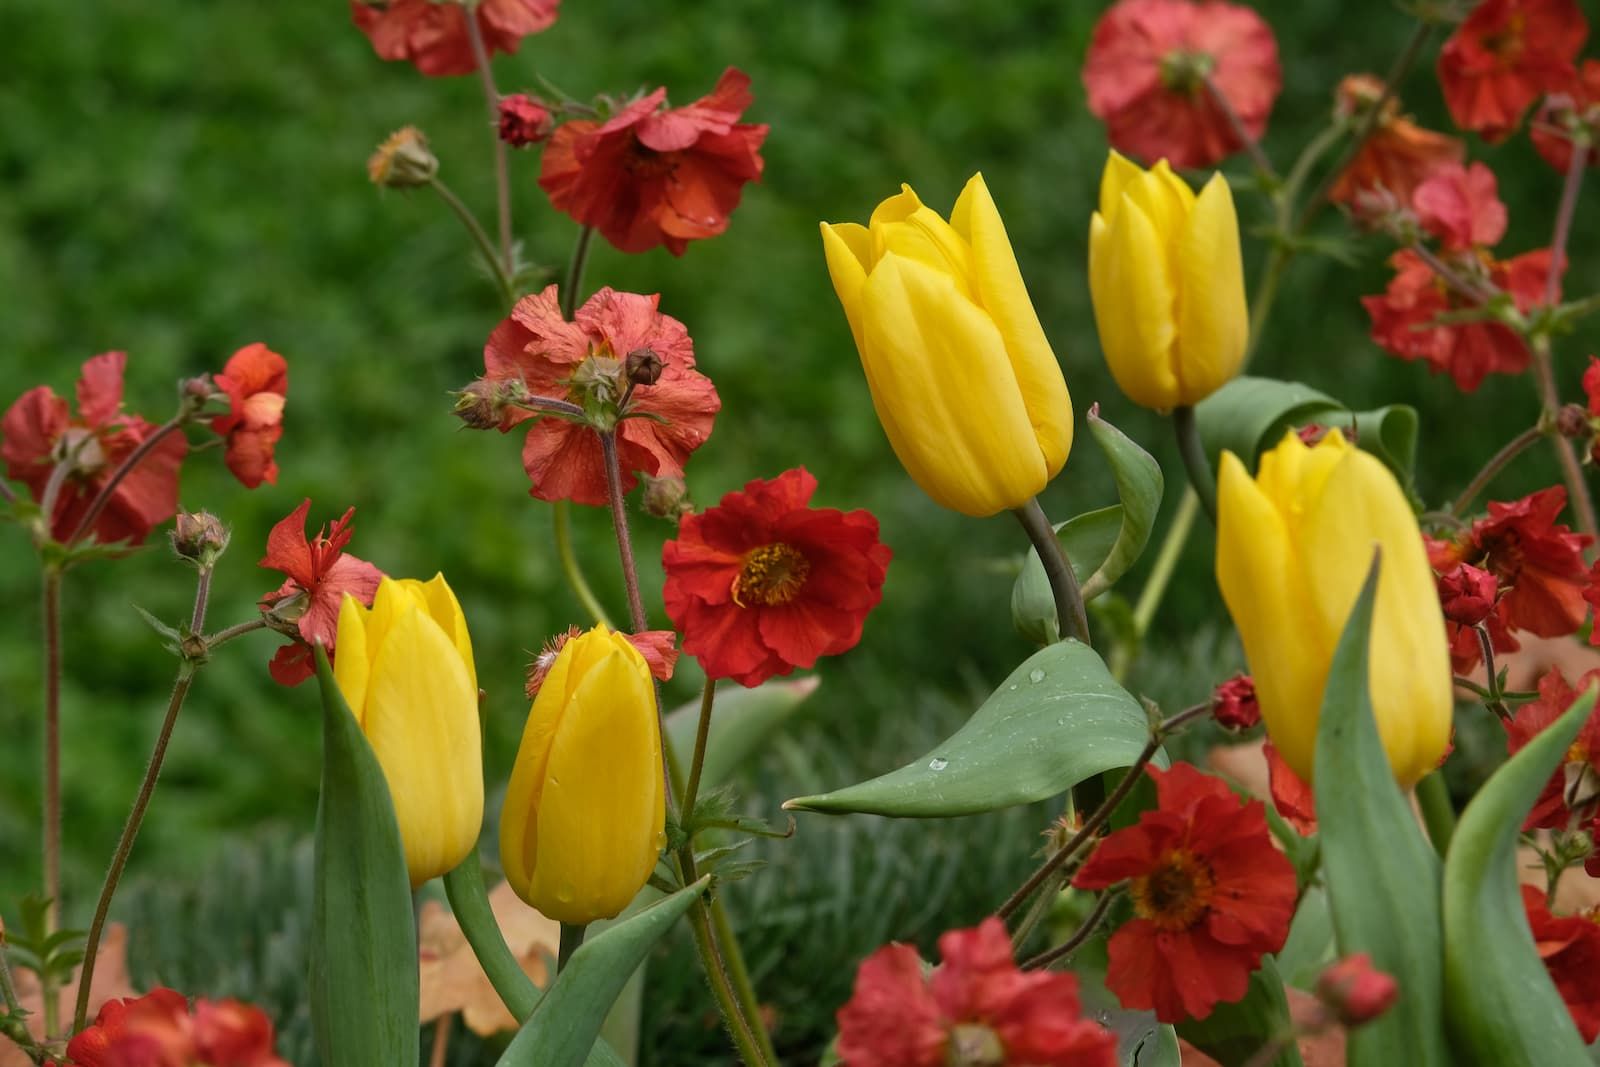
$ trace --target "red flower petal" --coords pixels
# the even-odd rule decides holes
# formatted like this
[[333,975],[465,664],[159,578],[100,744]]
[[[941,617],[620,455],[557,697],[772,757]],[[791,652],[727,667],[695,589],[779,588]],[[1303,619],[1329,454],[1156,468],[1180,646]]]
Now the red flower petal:
[[1559,90],[1576,76],[1573,64],[1587,34],[1587,24],[1575,0],[1481,0],[1445,43],[1437,61],[1437,75],[1453,120],[1461,128],[1480,132],[1489,142],[1503,139],[1519,125],[1523,114],[1544,92]]
[[[427,77],[471,74],[477,67],[467,32],[463,6],[429,0],[392,0],[382,5],[350,0],[353,23],[367,35],[378,55],[385,60],[408,60]],[[515,53],[524,37],[542,31],[554,22],[560,0],[480,0],[475,9],[486,50],[491,56],[497,52]]]

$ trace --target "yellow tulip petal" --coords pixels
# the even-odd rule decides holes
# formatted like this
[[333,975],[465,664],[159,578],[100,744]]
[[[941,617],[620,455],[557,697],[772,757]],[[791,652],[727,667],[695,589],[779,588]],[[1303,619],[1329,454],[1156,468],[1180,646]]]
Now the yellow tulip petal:
[[1147,173],[1159,182],[1164,188],[1168,196],[1180,206],[1180,214],[1186,215],[1195,205],[1196,195],[1184,180],[1172,170],[1167,160],[1162,158]]
[[410,586],[417,583],[412,579],[394,579],[386,576],[381,579],[370,610],[366,617],[368,657],[376,657],[383,644],[390,629],[403,613],[419,606],[419,599]]
[[336,641],[336,653],[333,663],[335,682],[359,725],[364,725],[365,711],[371,664],[364,616],[368,613],[354,597],[346,593],[341,603]]
[[923,205],[915,192],[908,184],[902,183],[900,193],[882,200],[874,210],[869,220],[869,229],[875,230],[884,225],[903,221]]
[[1091,233],[1090,260],[1091,293],[1097,327],[1108,365],[1121,390],[1137,404],[1160,410],[1173,408],[1179,401],[1179,389],[1172,358],[1176,335],[1174,312],[1177,296],[1170,284],[1160,238],[1148,217],[1135,203],[1125,202],[1101,237]]
[[870,234],[866,228],[854,223],[830,224],[825,222],[820,224],[827,266],[836,292],[844,311],[859,352],[862,343],[861,294],[866,281],[867,271],[876,258],[872,255]]
[[1325,481],[1351,448],[1338,430],[1334,428],[1315,447],[1307,446],[1293,430],[1286,431],[1283,438],[1275,448],[1262,454],[1256,482],[1259,488],[1273,503],[1283,517],[1297,543],[1301,540],[1309,506],[1321,495]]
[[953,229],[969,241],[979,301],[1002,336],[1049,478],[1060,471],[1070,451],[1073,435],[1071,400],[1060,366],[1039,321],[1020,272],[1004,223],[980,173],[970,179],[957,201],[951,216]]
[[1177,256],[1180,239],[1194,198],[1182,181],[1173,176],[1162,161],[1157,168],[1144,174],[1127,186],[1124,195],[1127,203],[1136,206],[1150,222],[1161,249],[1161,260],[1170,284],[1177,285]]
[[1109,223],[1114,217],[1129,185],[1140,178],[1145,173],[1139,166],[1112,149],[1108,154],[1106,164],[1103,170],[1099,191],[1099,212]]
[[441,573],[436,573],[433,579],[420,584],[418,588],[426,603],[428,612],[450,638],[459,653],[466,668],[473,691],[477,693],[478,685],[470,637],[463,611],[453,591]]
[[965,239],[934,211],[921,206],[903,221],[880,226],[875,232],[882,239],[874,243],[883,254],[894,254],[920,263],[950,278],[966,298],[974,299],[972,251]]
[[1183,227],[1175,260],[1179,276],[1177,372],[1181,381],[1179,402],[1192,406],[1234,378],[1242,364],[1248,338],[1248,318],[1237,217],[1228,183],[1219,173],[1205,185]]

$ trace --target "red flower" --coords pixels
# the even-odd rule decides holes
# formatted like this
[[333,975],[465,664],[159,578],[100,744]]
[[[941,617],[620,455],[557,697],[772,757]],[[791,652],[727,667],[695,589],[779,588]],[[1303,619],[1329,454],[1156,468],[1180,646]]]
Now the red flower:
[[540,102],[524,94],[513,94],[500,99],[498,106],[498,135],[501,140],[512,147],[522,147],[542,141],[550,135],[553,127],[552,113]]
[[1587,166],[1600,165],[1600,150],[1595,147],[1594,137],[1600,133],[1600,61],[1585,59],[1572,82],[1545,97],[1530,127],[1530,139],[1541,157],[1549,164],[1563,174],[1570,169],[1572,156],[1572,132],[1581,130],[1591,139],[1585,162]]
[[[646,631],[642,633],[621,635],[641,654],[654,677],[663,682],[671,679],[677,658],[675,631]],[[526,696],[531,699],[536,696],[557,656],[568,641],[581,635],[583,631],[574,625],[549,640],[529,665],[525,685]]]
[[1444,617],[1449,621],[1463,627],[1473,627],[1482,622],[1493,612],[1499,592],[1498,583],[1494,575],[1470,564],[1461,563],[1435,577]]
[[[1575,818],[1594,813],[1596,801],[1600,799],[1600,712],[1594,712],[1589,718],[1568,750],[1562,764],[1550,778],[1524,823],[1526,831],[1538,828],[1566,829]],[[1537,735],[1563,715],[1590,686],[1600,682],[1600,670],[1591,670],[1581,677],[1576,687],[1569,686],[1558,668],[1541,676],[1538,685],[1539,698],[1520,706],[1507,726],[1508,754],[1515,754]]]
[[1575,0],[1482,0],[1446,41],[1438,58],[1437,73],[1448,107],[1457,127],[1480,132],[1487,141],[1503,140],[1520,122],[1523,114],[1543,93],[1559,90],[1575,77],[1573,63],[1587,35],[1587,24]]
[[1231,730],[1246,730],[1258,724],[1261,717],[1253,678],[1247,674],[1240,673],[1215,688],[1212,701],[1212,714],[1218,723]]
[[1585,394],[1587,411],[1590,416],[1600,416],[1600,358],[1590,355],[1588,364],[1582,379],[1582,387]]
[[211,428],[226,439],[226,465],[246,488],[256,488],[263,481],[275,484],[278,470],[272,450],[282,434],[282,421],[288,384],[286,360],[263,344],[255,343],[238,350],[228,361],[222,373],[215,376],[215,384],[230,400],[230,413],[212,420]]
[[1504,234],[1507,224],[1507,212],[1504,204],[1498,197],[1496,176],[1486,165],[1475,162],[1468,168],[1456,163],[1443,166],[1416,188],[1412,200],[1421,228],[1437,237],[1446,251],[1464,251],[1495,245]]
[[257,1008],[232,1000],[217,1001],[197,1000],[191,1015],[186,998],[171,989],[159,989],[145,997],[121,1002],[111,1019],[103,1008],[94,1026],[75,1037],[67,1049],[76,1067],[289,1067],[274,1051],[274,1032],[270,1020]]
[[1158,808],[1141,814],[1137,825],[1114,832],[1101,841],[1072,883],[1079,888],[1094,890],[1128,882],[1135,915],[1110,938],[1107,985],[1126,1009],[1154,1011],[1164,1023],[1208,1016],[1216,1003],[1239,1001],[1263,955],[1280,950],[1287,937],[1297,895],[1293,864],[1274,848],[1261,801],[1241,802],[1220,779],[1204,775],[1191,765],[1179,763],[1167,771],[1146,767],[1157,789]]
[[[25,482],[36,502],[41,502],[51,474],[64,459],[74,461],[56,499],[51,521],[52,536],[59,541],[69,537],[123,461],[156,433],[157,427],[139,416],[121,413],[125,352],[107,352],[85,361],[77,387],[78,416],[73,418],[67,403],[46,385],[33,388],[17,399],[0,420],[0,456],[7,464],[7,476]],[[121,479],[93,524],[92,533],[103,544],[122,540],[138,544],[177,511],[179,469],[189,447],[181,432],[169,432]]]
[[[1400,203],[1410,203],[1415,189],[1444,164],[1458,163],[1464,158],[1464,146],[1458,139],[1420,127],[1399,113],[1399,101],[1392,97],[1385,104],[1368,137],[1327,194],[1331,202],[1352,206],[1361,194],[1386,189]],[[1376,106],[1383,93],[1383,83],[1370,75],[1350,75],[1341,81],[1337,96],[1339,113],[1351,119]]]
[[352,535],[349,525],[355,509],[351,506],[331,528],[324,527],[308,542],[304,530],[311,503],[308,499],[273,527],[269,535],[266,555],[258,565],[279,571],[287,577],[279,589],[259,600],[261,610],[280,621],[299,640],[279,648],[269,666],[272,677],[282,685],[295,686],[314,674],[313,647],[320,641],[333,656],[341,604],[346,592],[370,608],[383,573],[372,564],[342,552]]
[[992,916],[975,928],[946,932],[938,941],[943,963],[927,978],[915,948],[897,943],[880,948],[860,964],[851,1000],[838,1011],[839,1040],[837,1046],[841,1067],[943,1067],[947,1064],[1011,1064],[1032,1067],[1113,1067],[1118,1063],[1116,1035],[1081,1017],[1076,976],[1065,972],[1021,971],[1016,967],[1006,927]]
[[676,628],[684,635],[684,651],[697,657],[710,678],[731,677],[744,686],[755,686],[772,676],[810,667],[822,656],[842,653],[859,643],[866,614],[878,603],[892,552],[879,541],[877,520],[865,509],[848,512],[807,506],[818,483],[804,468],[787,471],[770,481],[755,479],[700,515],[685,515],[676,538],[663,546],[665,607]]
[[1556,917],[1549,912],[1542,893],[1532,886],[1522,886],[1523,901],[1538,952],[1585,1042],[1592,1043],[1600,1036],[1600,983],[1595,980],[1600,972],[1600,914],[1592,913],[1580,916]]
[[1210,94],[1207,81],[1226,99],[1253,140],[1261,138],[1283,79],[1272,29],[1252,9],[1220,0],[1120,0],[1101,17],[1091,39],[1082,74],[1092,114],[1106,122],[1108,141],[1116,150],[1152,162],[1165,156],[1176,167],[1209,167],[1244,147],[1227,116]]
[[[468,74],[477,68],[465,22],[464,4],[434,0],[351,0],[351,13],[356,26],[367,35],[380,58],[387,60],[408,60],[424,75],[435,77]],[[479,0],[474,9],[487,52],[491,56],[498,51],[514,55],[524,37],[543,31],[555,21],[560,0]]]
[[1362,1025],[1379,1017],[1387,1011],[1398,998],[1400,990],[1394,977],[1373,967],[1369,953],[1360,953],[1344,958],[1327,967],[1318,978],[1315,992],[1318,998],[1332,1010],[1342,1025],[1349,1027]]
[[1271,741],[1267,740],[1263,746],[1267,764],[1270,794],[1275,811],[1299,833],[1307,836],[1316,832],[1317,824],[1313,790],[1283,759]]
[[594,227],[623,252],[643,252],[663,244],[673,255],[682,255],[689,241],[722,234],[739,202],[743,184],[761,177],[764,162],[759,152],[769,126],[739,122],[752,101],[747,74],[728,67],[710,94],[685,107],[663,110],[665,87],[637,100],[602,124],[584,119],[561,124],[544,151],[539,182],[555,206],[581,224]]
[[183,994],[168,988],[157,988],[145,996],[109,1000],[101,1007],[93,1023],[71,1039],[67,1047],[68,1060],[76,1067],[109,1067],[114,1062],[109,1056],[109,1051],[125,1033],[130,1014],[141,1016],[148,1014],[181,1015],[187,1012],[187,1001]]
[[[561,318],[555,285],[536,295],[525,296],[489,337],[485,350],[486,378],[492,381],[522,381],[534,395],[583,404],[598,392],[615,407],[625,393],[631,397],[616,430],[625,492],[636,484],[636,471],[656,477],[681,476],[689,455],[709,437],[720,402],[712,382],[696,371],[692,340],[680,321],[658,312],[659,295],[645,296],[602,288],[577,310],[574,322]],[[568,499],[581,504],[604,505],[608,497],[601,439],[587,426],[546,415],[531,422],[522,456],[536,498],[550,501]],[[625,359],[640,348],[654,352],[665,366],[656,383],[627,391]],[[502,433],[535,416],[532,411],[510,406],[502,410]]]
[[1505,590],[1496,607],[1497,613],[1508,628],[1528,631],[1542,637],[1558,637],[1574,633],[1583,623],[1587,611],[1583,596],[1588,571],[1582,554],[1592,539],[1555,521],[1566,504],[1566,489],[1556,485],[1510,503],[1489,502],[1487,517],[1475,521],[1465,544],[1458,548],[1459,558],[1491,571]]

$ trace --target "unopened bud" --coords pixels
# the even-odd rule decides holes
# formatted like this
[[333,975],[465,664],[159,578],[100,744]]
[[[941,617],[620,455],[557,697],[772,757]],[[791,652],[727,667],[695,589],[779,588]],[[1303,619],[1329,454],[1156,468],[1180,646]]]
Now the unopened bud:
[[202,567],[210,568],[226,549],[229,542],[229,531],[217,517],[205,511],[193,513],[179,511],[170,535],[172,547],[180,558],[193,562]]
[[[1370,74],[1353,74],[1345,77],[1337,86],[1334,115],[1340,122],[1364,118],[1383,98],[1385,87],[1382,80]],[[1385,105],[1379,122],[1386,122],[1394,116],[1398,109],[1398,102],[1391,96]]]
[[379,146],[369,159],[367,167],[370,180],[377,185],[396,188],[414,187],[428,184],[438,171],[438,161],[429,148],[427,140],[420,130],[412,126],[406,126],[395,132]]
[[1444,616],[1451,621],[1467,627],[1475,626],[1484,621],[1493,610],[1498,596],[1498,581],[1492,573],[1464,562],[1437,577],[1437,589]]
[[1392,976],[1373,967],[1369,954],[1359,953],[1340,960],[1326,968],[1319,977],[1316,988],[1316,997],[1332,1010],[1340,1022],[1348,1027],[1358,1026],[1378,1018],[1392,1006],[1399,996],[1399,985]]
[[[1333,428],[1319,423],[1308,423],[1296,429],[1296,434],[1303,443],[1309,446],[1314,446],[1326,437]],[[1354,444],[1357,440],[1357,429],[1353,426],[1337,428],[1348,443]]]
[[529,396],[525,383],[518,379],[495,380],[480,378],[471,383],[457,393],[453,411],[467,427],[474,429],[492,429],[506,426],[507,410],[528,400]]
[[1241,673],[1215,687],[1212,703],[1212,714],[1219,724],[1231,730],[1245,730],[1260,723],[1261,716],[1256,690],[1252,676]]
[[542,141],[550,135],[554,124],[552,114],[541,102],[521,93],[503,97],[498,104],[498,135],[501,141],[513,147],[522,147]]
[[644,510],[650,515],[674,521],[693,510],[684,478],[674,476],[656,477],[641,473],[639,477],[644,486],[642,498]]
[[1575,438],[1585,436],[1593,433],[1588,412],[1584,406],[1576,403],[1567,403],[1559,409],[1556,416],[1556,430],[1564,437]]
[[660,356],[653,350],[647,347],[642,347],[630,351],[626,357],[624,366],[627,377],[632,384],[647,386],[655,384],[660,378],[665,366]]

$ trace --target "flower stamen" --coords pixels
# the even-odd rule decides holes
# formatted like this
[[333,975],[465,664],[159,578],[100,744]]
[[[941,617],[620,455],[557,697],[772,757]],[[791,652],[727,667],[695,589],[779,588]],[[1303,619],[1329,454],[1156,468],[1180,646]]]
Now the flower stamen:
[[790,602],[797,596],[809,576],[811,564],[805,555],[790,545],[780,542],[754,548],[742,557],[739,571],[732,583],[731,594],[734,601],[739,607],[783,605]]

